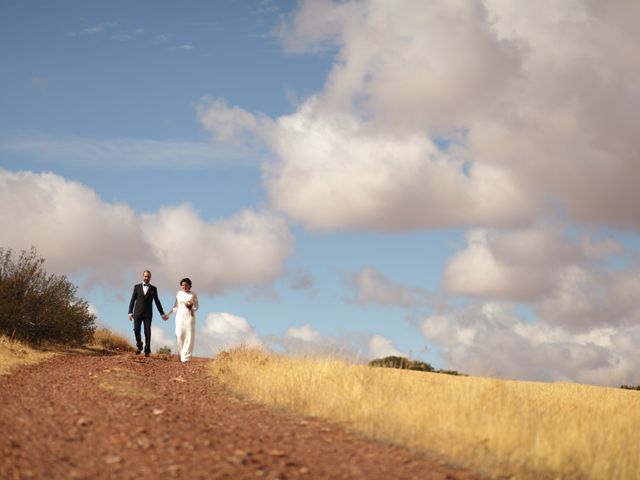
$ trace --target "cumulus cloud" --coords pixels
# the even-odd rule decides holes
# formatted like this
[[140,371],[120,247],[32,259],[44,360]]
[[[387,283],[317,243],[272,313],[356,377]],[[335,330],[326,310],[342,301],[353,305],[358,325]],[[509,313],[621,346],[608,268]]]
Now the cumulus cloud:
[[[286,49],[301,51],[335,49],[335,62],[322,90],[309,97],[294,112],[269,122],[234,106],[212,105],[213,123],[202,113],[202,125],[218,132],[218,139],[235,138],[238,131],[261,138],[275,153],[274,162],[265,168],[265,181],[274,205],[294,219],[314,229],[365,229],[387,231],[458,226],[518,225],[560,208],[576,222],[598,222],[617,227],[638,228],[640,191],[635,185],[640,169],[635,152],[640,150],[640,138],[635,132],[640,119],[640,98],[635,92],[640,76],[640,63],[636,46],[640,38],[635,23],[640,7],[632,2],[609,2],[605,5],[584,1],[558,3],[552,0],[525,6],[502,0],[482,2],[416,2],[409,8],[399,8],[392,2],[359,1],[335,2],[302,2],[277,32]],[[228,116],[231,132],[222,122]]]
[[308,324],[301,327],[292,327],[287,330],[284,335],[285,338],[293,339],[298,340],[305,342],[318,342],[322,338],[320,332],[315,330]]
[[[48,269],[67,274],[82,273],[111,282],[117,282],[127,265],[133,265],[150,258],[146,254],[147,250],[139,220],[135,212],[128,205],[104,203],[90,188],[52,173],[35,174],[30,172],[12,172],[0,169],[0,222],[12,228],[3,228],[0,233],[0,242],[3,246],[21,250],[36,246],[39,254],[46,259]],[[121,267],[113,269],[115,263]]]
[[526,302],[535,310],[541,321],[575,331],[586,331],[596,326],[640,324],[640,311],[633,300],[640,292],[640,269],[637,262],[626,260],[623,266],[612,267],[611,260],[624,258],[627,249],[611,238],[596,239],[588,235],[573,239],[557,226],[539,224],[531,227],[507,230],[473,230],[467,233],[467,247],[449,259],[443,274],[443,286],[448,293],[483,298]]
[[340,336],[324,335],[309,324],[298,327],[289,327],[282,336],[266,336],[268,342],[289,354],[298,355],[315,355],[344,358],[349,361],[360,362],[391,355],[404,356],[394,345],[392,341],[381,335],[362,332],[353,332],[344,334]]
[[271,337],[270,339],[273,344],[281,346],[286,353],[296,355],[312,354],[325,355],[334,355],[339,349],[338,343],[335,338],[328,336],[324,336],[309,324],[306,324],[300,327],[291,327],[287,329],[281,337]]
[[489,165],[478,165],[468,168],[463,160],[442,152],[432,140],[418,132],[393,133],[372,130],[353,117],[342,114],[316,114],[316,99],[311,99],[296,113],[279,119],[277,127],[266,130],[267,140],[280,160],[265,166],[266,185],[274,205],[291,217],[311,228],[326,229],[347,228],[367,230],[391,231],[466,224],[476,221],[492,225],[509,223],[531,212],[532,206],[523,187],[507,172]]
[[637,264],[623,269],[610,271],[598,269],[590,269],[583,266],[572,266],[564,270],[559,278],[555,289],[534,305],[541,320],[552,325],[560,325],[572,332],[584,332],[599,326],[629,327],[640,326],[640,309],[637,303],[640,293],[640,268]]
[[[202,126],[213,134],[214,140],[221,142],[239,143],[243,141],[248,142],[259,130],[259,121],[261,120],[254,115],[238,107],[230,107],[227,103],[225,99],[221,98],[214,99],[209,97],[203,97],[196,107],[198,118]],[[268,121],[265,117],[263,121]]]
[[200,292],[217,293],[233,288],[270,283],[281,274],[284,261],[292,250],[292,237],[283,219],[271,213],[245,210],[230,218],[216,221],[204,221],[190,205],[162,208],[154,213],[140,215],[126,205],[103,202],[92,189],[52,173],[12,172],[0,169],[0,223],[13,226],[0,230],[0,245],[18,250],[35,246],[47,262],[47,270],[68,274],[79,274],[93,282],[117,284],[134,268],[136,275],[145,268],[151,268],[157,281],[163,282],[181,278],[188,273],[195,282]]
[[414,288],[399,284],[395,282],[373,267],[365,267],[359,272],[351,276],[348,283],[355,291],[355,297],[352,301],[362,305],[373,304],[391,306],[397,306],[410,308],[425,305],[428,299],[428,292],[422,289]]
[[[466,232],[467,247],[450,258],[444,270],[443,281],[444,288],[451,293],[480,296],[487,296],[515,300],[534,300],[554,289],[556,278],[562,273],[563,269],[586,260],[586,255],[579,246],[570,242],[559,228],[551,225],[535,225],[530,227],[506,230],[491,230],[477,229]],[[589,254],[593,255],[600,248],[591,240],[585,240],[589,246]]]
[[638,383],[640,379],[637,368],[640,355],[631,345],[640,339],[640,325],[620,328],[598,327],[577,335],[560,327],[541,322],[532,323],[518,316],[511,305],[497,302],[484,302],[424,318],[420,326],[426,338],[440,346],[446,367],[472,374],[546,381],[572,381],[617,386],[624,383]]
[[171,347],[172,351],[176,351],[177,345],[175,337],[168,337],[160,327],[152,325],[151,329],[151,333],[152,345],[157,349],[163,347]]
[[263,342],[250,324],[245,318],[227,312],[209,313],[205,320],[204,326],[199,330],[197,343],[199,352],[203,352],[204,355],[209,356],[223,350],[243,345],[254,347],[263,347]]
[[395,348],[392,340],[386,338],[380,335],[373,335],[369,341],[367,347],[368,347],[367,352],[369,358],[381,358],[389,356],[404,356],[404,354]]
[[274,280],[282,273],[284,261],[292,251],[293,239],[284,220],[276,215],[245,210],[228,219],[207,223],[189,204],[175,207],[163,207],[157,213],[141,215],[140,222],[146,246],[157,266],[153,272],[159,271],[166,277],[180,278],[181,272],[188,272],[191,278],[197,282],[199,289],[214,293],[253,284],[265,284]]

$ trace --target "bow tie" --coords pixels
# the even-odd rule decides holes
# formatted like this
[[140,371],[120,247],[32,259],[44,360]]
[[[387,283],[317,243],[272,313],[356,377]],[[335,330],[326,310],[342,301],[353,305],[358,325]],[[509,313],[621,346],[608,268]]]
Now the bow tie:
[[143,284],[144,287],[149,287],[149,284]]

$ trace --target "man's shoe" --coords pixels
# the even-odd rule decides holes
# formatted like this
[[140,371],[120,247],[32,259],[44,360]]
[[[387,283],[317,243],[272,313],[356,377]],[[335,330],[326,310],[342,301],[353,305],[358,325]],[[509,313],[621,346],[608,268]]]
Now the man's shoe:
[[150,355],[150,353],[149,352],[145,352],[145,357],[149,357]]
[[143,351],[139,348],[137,348],[135,354],[138,355]]

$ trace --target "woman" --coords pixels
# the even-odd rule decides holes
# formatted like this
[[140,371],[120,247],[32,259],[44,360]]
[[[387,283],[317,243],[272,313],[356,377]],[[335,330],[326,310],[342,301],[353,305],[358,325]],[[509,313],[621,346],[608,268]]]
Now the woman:
[[195,313],[199,307],[197,295],[191,291],[192,283],[189,278],[183,278],[180,282],[181,290],[177,292],[175,304],[169,315],[176,313],[176,332],[178,348],[178,352],[181,362],[190,362],[194,346],[195,334]]

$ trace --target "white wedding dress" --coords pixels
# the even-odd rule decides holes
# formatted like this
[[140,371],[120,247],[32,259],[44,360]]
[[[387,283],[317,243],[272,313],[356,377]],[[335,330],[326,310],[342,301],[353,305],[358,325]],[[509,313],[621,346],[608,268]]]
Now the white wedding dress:
[[[192,354],[194,348],[195,334],[195,313],[199,307],[197,295],[193,292],[186,292],[181,290],[177,292],[175,305],[170,313],[176,313],[176,323],[175,328],[177,340],[177,347],[181,362],[187,362],[191,360]],[[190,310],[186,305],[190,300],[193,305]]]

